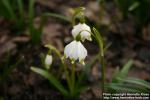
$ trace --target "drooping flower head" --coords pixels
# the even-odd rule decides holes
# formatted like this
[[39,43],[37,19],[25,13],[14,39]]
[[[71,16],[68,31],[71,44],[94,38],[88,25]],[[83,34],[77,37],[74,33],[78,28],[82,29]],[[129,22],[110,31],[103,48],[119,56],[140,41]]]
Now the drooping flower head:
[[79,34],[80,36],[82,41],[84,41],[86,39],[90,41],[92,40],[91,37],[91,30],[89,26],[84,23],[82,23],[84,24],[80,23],[76,25],[75,25],[72,30],[72,34],[75,39],[76,39]]
[[48,70],[50,66],[51,65],[53,60],[52,55],[47,54],[45,60],[45,65]]
[[80,63],[84,65],[84,60],[87,55],[87,51],[85,47],[84,47],[80,41],[77,41],[75,40],[73,41],[67,45],[66,46],[64,52],[64,54],[66,58],[70,58],[72,61],[73,64],[75,60],[79,60]]

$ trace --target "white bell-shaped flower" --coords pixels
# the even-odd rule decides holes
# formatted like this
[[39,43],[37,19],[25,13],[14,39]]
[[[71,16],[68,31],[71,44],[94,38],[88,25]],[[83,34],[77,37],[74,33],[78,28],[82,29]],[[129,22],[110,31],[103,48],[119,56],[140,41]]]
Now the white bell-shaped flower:
[[66,46],[64,50],[64,54],[67,59],[69,57],[72,61],[73,64],[75,60],[79,60],[80,63],[84,65],[84,60],[87,55],[87,51],[85,47],[84,47],[80,41],[77,41],[75,40],[73,41],[67,45]]
[[48,70],[50,68],[50,64],[51,65],[53,60],[52,55],[47,54],[45,60],[45,66]]
[[82,41],[84,41],[86,39],[90,41],[92,40],[91,37],[91,30],[89,26],[84,23],[82,24],[83,23],[79,23],[79,24],[74,26],[72,30],[72,34],[75,39],[79,34],[80,36]]

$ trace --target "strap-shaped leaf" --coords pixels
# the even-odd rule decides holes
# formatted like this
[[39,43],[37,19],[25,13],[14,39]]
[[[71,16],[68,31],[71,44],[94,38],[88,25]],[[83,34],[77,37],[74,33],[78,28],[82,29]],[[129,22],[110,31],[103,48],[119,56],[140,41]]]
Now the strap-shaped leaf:
[[133,63],[132,59],[131,61],[130,59],[123,67],[121,71],[120,72],[118,68],[117,68],[112,78],[112,82],[116,82],[114,83],[119,82],[123,82],[123,80],[117,80],[120,79],[124,79],[127,75],[129,70]]
[[12,18],[16,20],[16,16],[11,5],[10,6],[10,1],[8,0],[2,0],[2,2],[4,6],[7,10]]
[[142,86],[148,89],[150,89],[150,83],[146,81],[136,78],[128,77],[130,78],[123,79],[119,78],[119,80],[121,80],[125,82],[134,84]]
[[67,22],[70,22],[70,19],[66,16],[60,14],[54,13],[45,13],[44,16],[48,16],[58,18],[63,20]]
[[132,60],[129,60],[123,67],[118,76],[120,78],[124,79],[127,75],[131,66],[132,66],[133,62]]
[[137,1],[138,2],[134,2],[128,9],[130,11],[132,11],[139,7],[140,3]]
[[17,0],[18,8],[20,9],[18,9],[20,14],[20,18],[21,16],[23,19],[24,15],[24,8],[23,10],[24,7],[23,0]]
[[119,68],[118,66],[115,70],[114,74],[112,76],[112,81],[113,83],[117,83],[118,82],[117,78],[120,72],[119,73]]
[[118,83],[109,83],[104,86],[107,88],[107,89],[112,91],[113,92],[133,92],[131,93],[136,92],[134,93],[139,92],[143,92],[143,90],[139,88],[133,86],[133,85],[128,84],[124,84],[120,83],[122,84]]
[[63,95],[67,96],[69,93],[68,92],[58,80],[51,74],[47,71],[39,68],[33,67],[31,67],[31,70],[39,74],[49,80],[51,84],[52,83]]

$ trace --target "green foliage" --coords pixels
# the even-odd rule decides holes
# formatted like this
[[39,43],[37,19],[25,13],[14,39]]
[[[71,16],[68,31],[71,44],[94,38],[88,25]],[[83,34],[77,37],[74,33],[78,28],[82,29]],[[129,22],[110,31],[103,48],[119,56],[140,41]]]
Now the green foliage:
[[34,12],[34,8],[35,0],[30,0],[29,3],[29,9],[28,7],[29,11],[28,10],[29,14],[28,17],[29,15],[29,20],[28,25],[29,23],[28,28],[29,26],[29,31],[31,38],[32,43],[36,44],[39,43],[39,42],[41,39],[42,32],[44,24],[44,18],[41,14],[41,18],[40,16],[41,20],[40,18],[41,22],[38,28],[35,27],[33,23],[35,15]]
[[45,13],[44,16],[48,17],[50,17],[48,16],[53,17],[64,20],[64,21],[68,22],[72,21],[70,19],[63,15],[61,15],[56,13],[52,13],[48,12],[50,13]]
[[35,0],[29,0],[29,2],[28,11],[25,10],[24,5],[25,7],[24,0],[1,0],[0,3],[0,16],[4,17],[5,18],[14,23],[13,27],[10,27],[18,33],[23,33],[26,27],[28,29],[30,37],[31,37],[31,42],[34,44],[36,44],[40,42],[43,29],[44,23],[47,17],[51,16],[54,17],[61,19],[68,22],[71,21],[68,18],[62,15],[54,13],[45,13],[40,15],[40,24],[38,28],[34,26],[34,21],[35,15],[34,10]]
[[130,59],[124,66],[120,72],[117,68],[116,71],[112,78],[112,83],[108,83],[104,86],[109,90],[107,91],[116,92],[149,92],[150,88],[150,83],[148,82],[137,78],[127,77],[128,72],[131,67],[133,63],[132,59],[131,61]]
[[[68,87],[63,86],[61,82],[62,81],[57,80],[59,79],[55,77],[57,76],[51,74],[47,69],[43,69],[34,67],[31,67],[31,70],[39,74],[45,78],[48,79],[51,84],[57,89],[66,97],[70,98],[70,99],[74,98],[78,98],[80,93],[82,92],[80,91],[83,91],[87,89],[87,86],[81,84],[81,82],[84,78],[86,72],[93,64],[94,63],[95,63],[98,58],[97,56],[94,60],[94,62],[93,60],[91,64],[84,65],[87,66],[84,71],[78,76],[77,81],[76,79],[74,74],[75,74],[75,69],[73,70],[74,72],[70,72],[68,69],[68,65],[67,67],[65,63],[64,64],[64,59],[62,59],[62,55],[61,54],[54,46],[50,45],[45,45],[45,47],[46,47],[51,51],[49,52],[53,52],[61,59],[61,63],[60,65],[62,69],[63,67],[66,77],[66,79]],[[73,66],[71,67],[73,68]],[[45,68],[44,66],[43,68]],[[43,60],[42,61],[43,63]],[[75,68],[75,65],[74,67]]]
[[132,60],[129,60],[123,67],[121,71],[119,72],[118,68],[116,69],[116,73],[113,75],[112,82],[117,82],[118,81],[117,77],[124,79],[126,76],[127,78],[127,75],[131,66],[132,66],[133,62]]
[[[2,7],[1,8],[1,16],[2,16],[7,19],[14,22],[14,24],[12,28],[14,30],[18,33],[22,33],[20,32],[24,31],[25,28],[28,27],[32,42],[35,43],[39,42],[40,41],[40,37],[42,32],[42,24],[40,26],[38,29],[35,28],[33,24],[33,20],[35,16],[34,15],[34,1],[36,0],[30,0],[29,3],[29,10],[27,16],[29,16],[29,19],[26,19],[25,16],[26,16],[25,13],[24,5],[25,5],[23,1],[24,0],[16,0],[12,1],[8,0],[1,0],[0,3]],[[40,22],[42,23],[44,22]]]
[[[20,31],[24,29],[25,23],[24,17],[23,14],[23,7],[22,0],[13,1],[9,0],[1,0],[0,3],[0,7],[1,5],[0,10],[1,15],[0,16],[2,16],[7,19],[9,19],[9,20],[14,22],[15,24],[11,27],[14,29],[16,29]],[[19,11],[19,12],[20,13],[16,14],[17,9],[16,6],[17,4]]]
[[39,74],[50,81],[50,83],[51,83],[65,96],[69,95],[68,94],[68,92],[63,86],[52,74],[45,70],[39,68],[33,67],[31,67],[31,70]]
[[147,24],[150,20],[150,15],[149,11],[150,7],[150,1],[148,0],[115,0],[115,2],[122,12],[125,17],[130,13],[134,16],[134,18],[136,21],[138,25],[143,25]]
[[[9,0],[1,0],[1,5],[2,5],[2,7],[4,7],[4,9],[5,11],[2,12],[5,14],[6,17],[10,16],[11,18],[15,19],[16,18],[11,5],[10,5],[10,1]],[[2,11],[2,9],[1,10]],[[7,15],[9,15],[7,16]],[[5,12],[6,11],[6,12]]]

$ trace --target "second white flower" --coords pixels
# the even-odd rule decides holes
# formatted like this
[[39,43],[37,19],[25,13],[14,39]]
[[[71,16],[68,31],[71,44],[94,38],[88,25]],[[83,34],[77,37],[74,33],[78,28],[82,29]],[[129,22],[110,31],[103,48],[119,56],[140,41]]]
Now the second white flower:
[[83,24],[79,23],[79,24],[74,26],[72,30],[72,34],[75,39],[79,34],[80,36],[82,41],[84,41],[86,39],[90,41],[92,40],[91,37],[91,30],[89,26],[84,23]]

